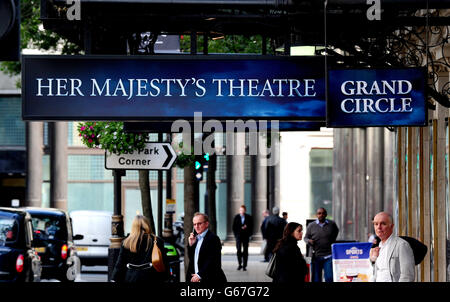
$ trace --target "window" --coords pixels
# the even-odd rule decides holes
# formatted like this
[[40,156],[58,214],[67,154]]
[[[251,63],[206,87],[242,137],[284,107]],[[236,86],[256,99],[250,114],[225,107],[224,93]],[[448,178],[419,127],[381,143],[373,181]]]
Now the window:
[[0,113],[1,111],[0,120],[0,145],[15,146],[25,146],[25,124],[22,120],[21,115],[22,106],[22,102],[20,97],[0,97]]
[[311,190],[310,211],[310,215],[314,218],[316,209],[320,207],[325,208],[330,216],[332,212],[332,169],[333,149],[312,149],[310,152],[310,162]]
[[16,241],[18,229],[17,221],[14,219],[0,217],[0,246],[4,246],[7,243]]
[[41,240],[67,240],[67,230],[65,220],[64,218],[56,216],[33,214],[32,217],[32,223],[34,232],[36,239]]

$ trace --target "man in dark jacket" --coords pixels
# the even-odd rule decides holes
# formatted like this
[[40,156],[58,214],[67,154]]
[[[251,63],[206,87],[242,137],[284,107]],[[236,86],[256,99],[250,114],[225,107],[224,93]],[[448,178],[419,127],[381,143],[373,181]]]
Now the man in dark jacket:
[[264,258],[263,262],[269,262],[270,258],[269,257],[269,252],[267,248],[267,238],[266,231],[267,221],[270,216],[270,211],[266,209],[266,210],[263,211],[263,221],[260,227],[261,232],[264,242],[264,250],[263,248],[264,254]]
[[219,237],[210,231],[208,230],[209,224],[209,219],[207,215],[202,213],[194,213],[193,222],[195,232],[191,233],[189,237],[188,246],[189,265],[186,275],[186,282],[218,283],[222,284],[226,282],[226,277],[221,267],[221,243]]
[[248,214],[246,214],[246,206],[242,205],[239,210],[239,214],[234,217],[232,229],[236,240],[236,244],[238,263],[238,270],[243,269],[245,272],[246,270],[248,258],[248,249],[250,237],[252,236],[253,225],[253,221],[252,217]]
[[269,255],[269,259],[272,257],[273,251],[279,239],[281,239],[283,235],[283,231],[287,223],[285,220],[279,217],[280,209],[275,206],[272,210],[272,214],[267,220],[266,225],[266,229],[267,247]]
[[313,255],[311,264],[312,266],[312,276],[313,282],[322,282],[322,269],[324,272],[325,282],[333,282],[332,259],[332,254],[331,245],[335,242],[339,232],[339,229],[334,221],[326,219],[327,215],[327,211],[323,208],[319,208],[316,213],[317,217],[316,221],[312,222],[308,225],[306,234],[304,239],[307,244],[313,248]]

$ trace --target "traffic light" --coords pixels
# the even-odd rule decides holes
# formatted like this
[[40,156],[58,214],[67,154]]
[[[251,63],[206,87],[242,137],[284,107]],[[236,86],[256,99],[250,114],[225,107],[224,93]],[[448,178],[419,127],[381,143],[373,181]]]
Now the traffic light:
[[203,155],[196,155],[195,158],[195,164],[194,162],[195,170],[195,177],[197,181],[199,181],[203,180],[203,172],[208,170],[209,154],[207,153]]
[[203,178],[203,169],[202,156],[196,155],[195,158],[195,164],[194,162],[195,170],[195,178],[197,181],[201,181]]
[[0,61],[18,61],[20,56],[20,0],[0,0]]

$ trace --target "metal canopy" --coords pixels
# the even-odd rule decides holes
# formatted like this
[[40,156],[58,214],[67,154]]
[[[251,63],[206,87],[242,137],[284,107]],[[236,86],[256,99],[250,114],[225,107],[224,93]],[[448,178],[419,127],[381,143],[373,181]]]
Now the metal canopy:
[[[311,0],[223,0],[218,1],[206,0],[95,0],[81,0],[81,21],[69,21],[65,14],[68,6],[65,0],[41,0],[42,4],[41,15],[45,27],[75,41],[82,40],[81,36],[86,28],[109,31],[113,31],[117,34],[125,34],[130,32],[145,31],[162,32],[176,34],[186,34],[193,31],[201,33],[240,34],[248,35],[257,34],[269,36],[281,36],[291,34],[324,36],[324,23],[325,17],[323,1]],[[370,6],[363,0],[328,0],[326,17],[339,25],[335,30],[353,35],[357,35],[364,31],[365,27],[408,26],[424,24],[424,17],[415,15],[417,9],[450,7],[450,1],[424,0],[381,0],[382,6],[382,20],[369,22],[366,16],[367,10]],[[428,20],[428,25],[450,25],[450,17],[432,15]]]

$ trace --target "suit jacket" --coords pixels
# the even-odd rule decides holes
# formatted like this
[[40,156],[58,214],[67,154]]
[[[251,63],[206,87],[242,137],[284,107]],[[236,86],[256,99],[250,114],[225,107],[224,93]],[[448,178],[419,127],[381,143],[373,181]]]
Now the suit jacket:
[[251,216],[247,214],[244,214],[244,224],[247,225],[247,228],[243,230],[242,228],[243,224],[242,223],[240,214],[239,214],[234,217],[232,229],[235,237],[240,239],[243,240],[249,240],[249,237],[252,236],[253,224],[253,220]]
[[[393,282],[414,282],[415,276],[415,264],[413,252],[408,242],[396,236],[392,235],[393,236],[391,244],[387,252],[389,256],[389,266],[391,278]],[[374,275],[373,280],[376,281],[377,271],[377,267],[375,263],[374,268]]]
[[262,223],[260,228],[263,238],[263,239],[267,239],[266,232],[267,221],[269,217],[268,215],[267,217],[265,217]]
[[284,229],[287,224],[286,220],[282,218],[277,215],[272,215],[268,217],[266,224],[266,229],[265,233],[266,235],[266,239],[275,243],[280,239],[282,238]]
[[[224,283],[227,281],[224,273],[221,267],[221,252],[222,246],[219,237],[214,234],[209,229],[204,238],[199,252],[198,265],[199,270],[198,274],[201,278],[201,283]],[[191,278],[191,274],[195,273],[194,265],[195,249],[197,245],[197,241],[196,243],[188,248],[189,263],[188,270],[186,276],[186,281],[189,282]]]

